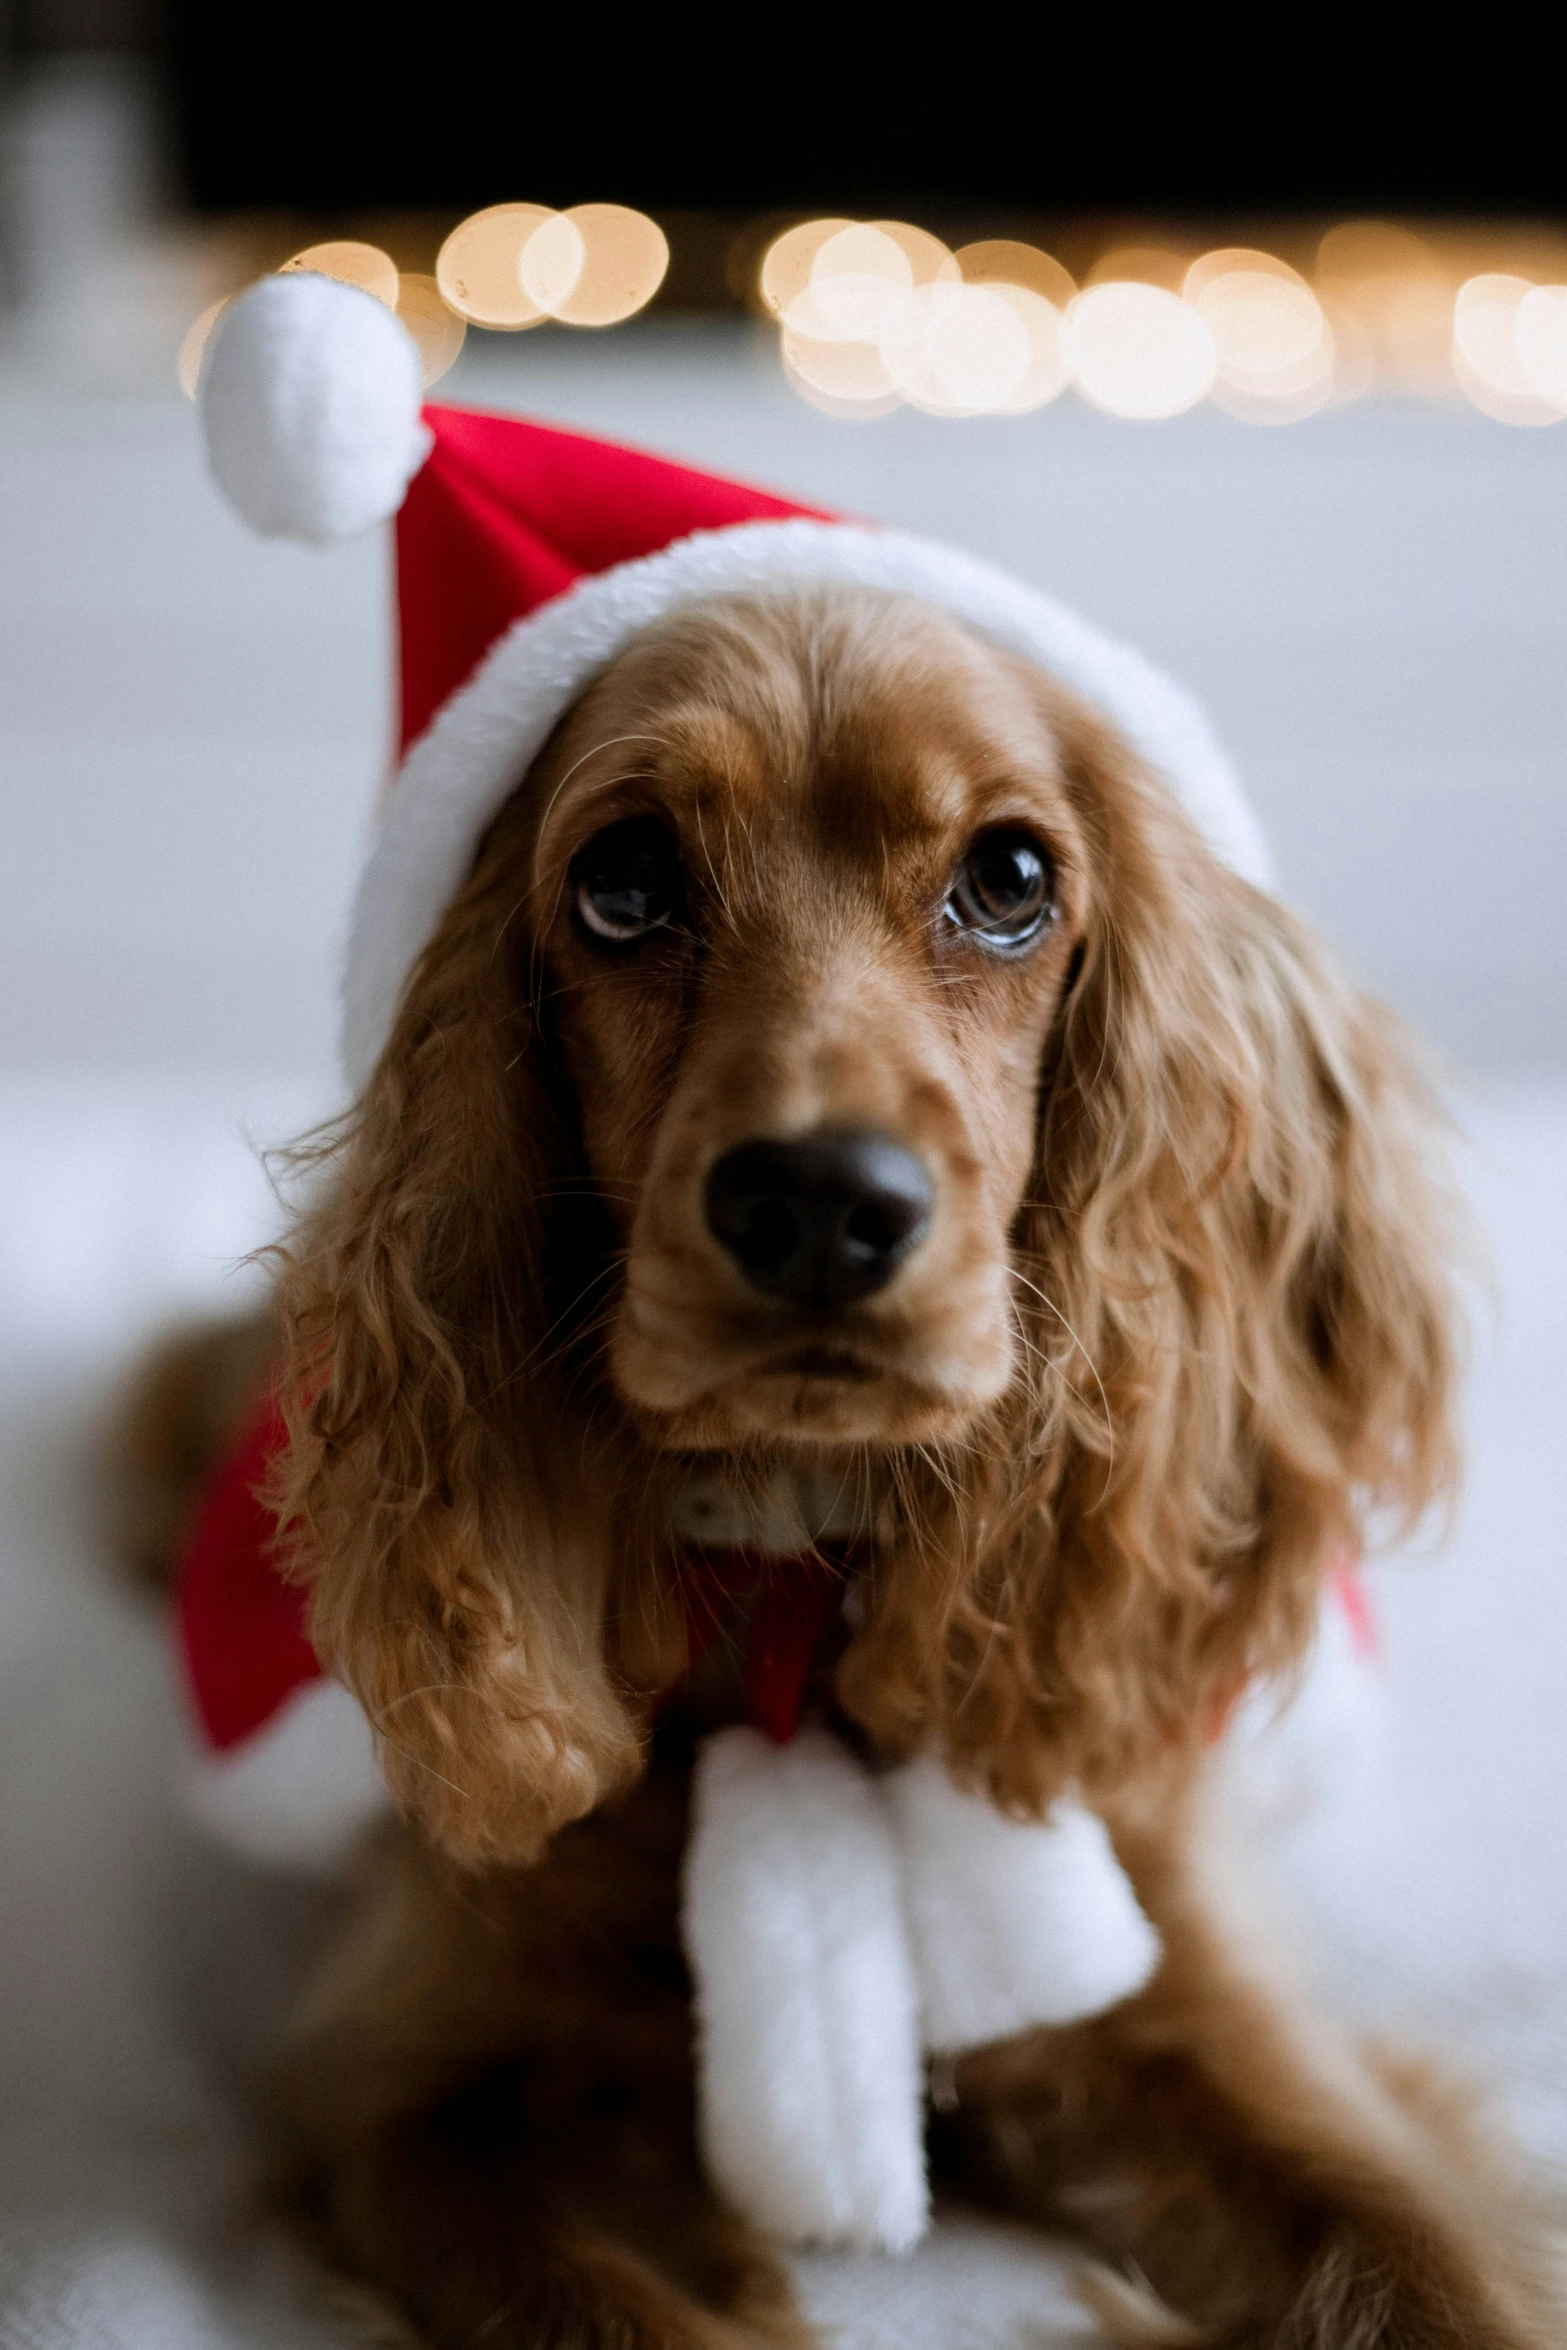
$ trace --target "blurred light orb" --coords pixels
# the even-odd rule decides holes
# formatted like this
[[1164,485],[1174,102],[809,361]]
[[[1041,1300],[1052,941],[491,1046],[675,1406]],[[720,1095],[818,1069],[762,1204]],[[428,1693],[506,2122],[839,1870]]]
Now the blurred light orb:
[[1260,248],[1228,247],[1210,250],[1191,262],[1184,272],[1180,288],[1185,298],[1195,304],[1200,294],[1214,279],[1242,272],[1259,272],[1290,284],[1300,285],[1306,282],[1299,272],[1280,258]]
[[1289,389],[1321,371],[1329,343],[1327,324],[1318,299],[1304,283],[1292,284],[1272,274],[1247,270],[1215,276],[1198,293],[1192,305],[1213,331],[1220,372],[1250,389]]
[[314,272],[364,290],[393,310],[397,307],[400,275],[392,258],[374,245],[350,240],[319,242],[282,263],[280,273]]
[[1316,275],[1319,282],[1335,281],[1354,283],[1376,278],[1406,279],[1439,269],[1435,253],[1423,238],[1402,223],[1375,218],[1343,221],[1325,233],[1317,248]]
[[793,302],[807,289],[816,252],[833,236],[857,224],[835,217],[800,223],[775,239],[764,254],[758,278],[758,290],[765,306],[775,317],[784,318]]
[[1341,223],[1323,236],[1317,250],[1315,285],[1341,347],[1360,346],[1362,375],[1425,395],[1450,393],[1453,381],[1452,278],[1433,247],[1417,233],[1399,222],[1370,219]]
[[422,274],[403,273],[395,312],[419,351],[422,389],[429,389],[447,373],[461,352],[466,336],[466,323],[447,306],[434,277]]
[[1523,295],[1517,307],[1514,332],[1517,351],[1526,379],[1538,396],[1567,413],[1567,285],[1536,285]]
[[1320,302],[1309,286],[1287,265],[1263,253],[1232,249],[1204,256],[1186,273],[1185,298],[1209,326],[1214,338],[1217,362],[1214,397],[1231,412],[1251,421],[1293,421],[1323,404],[1330,393],[1334,357],[1333,336]]
[[891,379],[876,342],[816,338],[785,322],[782,331],[781,346],[786,375],[832,414],[867,416],[882,414],[903,403],[901,394]]
[[542,313],[559,318],[563,308],[579,286],[587,256],[586,241],[577,222],[566,213],[555,213],[539,225],[529,238],[518,259],[519,281],[524,295]]
[[1019,415],[1041,407],[1059,395],[1068,380],[1061,335],[1063,314],[1078,290],[1069,273],[1053,257],[1038,248],[1016,240],[996,239],[975,242],[960,249],[955,256],[964,283],[984,288],[1011,307],[1029,336],[1030,363],[1017,387],[990,412]]
[[1454,302],[1453,332],[1456,348],[1472,370],[1502,394],[1527,397],[1532,388],[1518,349],[1516,328],[1522,301],[1533,290],[1528,280],[1505,273],[1483,273],[1464,282]]
[[933,282],[959,282],[958,264],[945,245],[929,232],[900,221],[855,222],[834,217],[799,224],[773,241],[763,258],[758,282],[762,303],[773,315],[790,323],[796,334],[818,340],[875,341],[909,291]]
[[1558,422],[1564,412],[1555,402],[1543,396],[1525,358],[1520,329],[1524,302],[1535,290],[1527,279],[1507,273],[1489,272],[1470,277],[1459,289],[1452,308],[1452,361],[1461,387],[1474,405],[1500,422],[1523,426]]
[[1179,256],[1165,248],[1135,245],[1110,248],[1092,264],[1084,280],[1085,289],[1103,284],[1141,283],[1160,287],[1169,292],[1180,294],[1188,266]]
[[539,324],[547,312],[522,289],[520,270],[523,254],[535,232],[557,216],[548,207],[522,203],[507,203],[490,206],[465,218],[446,238],[437,257],[435,276],[442,299],[464,321],[496,331],[518,331]]
[[811,263],[808,285],[790,306],[785,318],[798,329],[829,340],[875,343],[915,286],[914,264],[902,244],[879,227],[867,224],[838,230],[819,247]]
[[194,401],[198,391],[202,364],[209,341],[218,319],[233,296],[224,296],[205,308],[190,325],[181,341],[176,362],[176,373],[179,386],[185,397]]
[[965,284],[1002,284],[1021,288],[1049,302],[1058,313],[1063,312],[1077,291],[1074,280],[1061,264],[1043,250],[1013,239],[993,239],[974,242],[959,249],[953,258]]
[[915,287],[938,282],[958,283],[962,273],[955,257],[941,240],[929,232],[907,223],[893,220],[878,220],[868,225],[898,245],[909,262]]
[[934,414],[952,416],[999,412],[1017,392],[1029,371],[1034,352],[1026,319],[993,288],[936,282],[913,290],[881,337],[881,353],[889,378],[911,403]]
[[1107,413],[1130,420],[1149,421],[1175,416],[1196,405],[1213,387],[1219,361],[1214,334],[1205,319],[1177,293],[1155,283],[1117,280],[1090,284],[1070,305],[1063,326],[1063,356],[1072,380],[1086,399]]
[[1020,322],[1029,340],[1029,365],[1011,392],[994,406],[993,413],[1011,415],[1027,413],[1046,405],[1063,391],[1069,379],[1062,336],[1063,310],[1030,287],[1000,281],[982,289],[1007,305]]
[[667,272],[670,251],[664,234],[650,217],[631,208],[605,202],[575,206],[541,223],[529,239],[519,261],[519,277],[524,294],[552,318],[576,327],[599,328],[626,321],[653,300]]

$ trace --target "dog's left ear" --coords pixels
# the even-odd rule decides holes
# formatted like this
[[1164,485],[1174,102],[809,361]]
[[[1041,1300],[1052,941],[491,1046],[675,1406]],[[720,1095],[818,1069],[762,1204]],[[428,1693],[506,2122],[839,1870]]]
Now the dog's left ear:
[[527,915],[517,906],[520,858],[486,853],[409,979],[393,1033],[330,1161],[322,1198],[283,1251],[280,1304],[288,1360],[284,1394],[291,1441],[274,1494],[310,1604],[311,1640],[366,1706],[393,1794],[464,1865],[530,1860],[555,1829],[622,1787],[640,1766],[639,1732],[608,1646],[616,1562],[627,1541],[612,1447],[597,1424],[583,1318],[602,1302],[605,1265],[580,1235],[584,1182],[574,1173],[572,1121],[531,1000]]
[[1221,866],[1157,783],[1097,721],[1052,708],[1090,851],[1094,897],[1080,970],[1062,1009],[1044,1076],[1036,1174],[1013,1234],[1020,1371],[993,1415],[909,1513],[911,1556],[884,1579],[870,1632],[845,1661],[844,1696],[872,1727],[904,1744],[935,1737],[1006,1800],[1033,1809],[1066,1783],[1106,1787],[1211,1733],[1250,1676],[1288,1671],[1312,1639],[1327,1565],[1360,1541],[1367,1515],[1416,1517],[1451,1481],[1457,1321],[1452,1272],[1459,1222],[1442,1182],[1442,1118],[1397,1021],[1350,987],[1297,919]]

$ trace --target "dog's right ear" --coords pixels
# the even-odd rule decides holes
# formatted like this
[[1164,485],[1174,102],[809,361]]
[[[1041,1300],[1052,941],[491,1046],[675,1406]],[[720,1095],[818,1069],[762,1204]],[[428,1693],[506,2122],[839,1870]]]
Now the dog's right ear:
[[409,979],[392,1036],[359,1103],[329,1148],[324,1190],[281,1253],[280,1300],[286,1352],[284,1402],[292,1441],[274,1487],[292,1573],[310,1589],[309,1632],[324,1665],[349,1684],[370,1715],[393,1796],[463,1865],[527,1861],[557,1828],[629,1781],[641,1763],[638,1727],[605,1650],[616,1540],[615,1476],[595,1417],[584,1321],[603,1302],[604,1236],[571,1237],[584,1213],[572,1114],[541,1034],[517,857],[494,837]]

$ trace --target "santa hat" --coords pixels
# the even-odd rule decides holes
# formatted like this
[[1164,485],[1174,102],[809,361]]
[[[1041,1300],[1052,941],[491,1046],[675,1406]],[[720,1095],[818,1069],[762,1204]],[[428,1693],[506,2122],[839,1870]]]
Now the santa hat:
[[913,595],[1059,678],[1109,718],[1161,776],[1219,856],[1252,882],[1269,882],[1268,850],[1234,771],[1195,701],[1147,661],[1017,580],[953,548],[835,517],[778,496],[614,445],[515,419],[420,405],[418,354],[396,317],[371,295],[321,276],[297,272],[264,279],[225,310],[207,348],[198,395],[212,473],[233,504],[258,531],[324,545],[397,517],[402,759],[357,897],[344,976],[343,1054],[350,1081],[362,1084],[386,1039],[404,979],[466,875],[484,830],[565,711],[641,630],[683,604],[717,594],[812,582],[859,585]]
[[[1196,703],[1153,666],[1028,587],[954,549],[822,512],[625,448],[513,419],[420,406],[418,358],[402,326],[372,295],[302,272],[266,279],[228,307],[208,345],[198,395],[212,473],[241,514],[262,532],[326,545],[397,517],[402,758],[358,894],[345,969],[343,1047],[350,1082],[363,1084],[385,1042],[407,974],[469,870],[480,837],[564,713],[641,630],[687,603],[717,595],[828,582],[910,594],[1059,678],[1111,721],[1162,779],[1220,857],[1249,880],[1267,885],[1267,850],[1238,782]],[[780,1745],[742,1727],[710,1743],[698,1773],[684,1925],[698,1985],[704,2138],[710,2164],[734,2204],[788,2235],[901,2246],[919,2235],[927,2210],[919,2128],[920,2060],[1033,2024],[1089,2014],[1138,1988],[1159,1953],[1099,1823],[1070,1803],[1032,1828],[1002,1819],[926,1759],[880,1783],[822,1731]],[[303,1634],[299,1596],[277,1581],[258,1484],[283,1435],[267,1409],[214,1480],[196,1528],[181,1601],[185,1656],[206,1752],[195,1774],[195,1808],[225,1837],[269,1858],[326,1859],[383,1798],[367,1724],[346,1692],[324,1681]]]

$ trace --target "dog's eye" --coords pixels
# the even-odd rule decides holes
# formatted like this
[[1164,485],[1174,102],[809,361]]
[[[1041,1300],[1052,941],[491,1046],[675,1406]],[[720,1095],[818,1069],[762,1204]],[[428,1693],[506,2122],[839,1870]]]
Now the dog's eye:
[[634,816],[615,823],[589,841],[572,862],[571,875],[576,915],[582,931],[595,940],[627,945],[671,921],[679,907],[681,872],[677,847],[667,828],[654,816]]
[[1054,914],[1054,870],[1048,853],[1030,833],[1012,825],[982,832],[971,845],[954,876],[944,908],[946,919],[993,949],[1014,952],[1029,946],[1045,930]]

